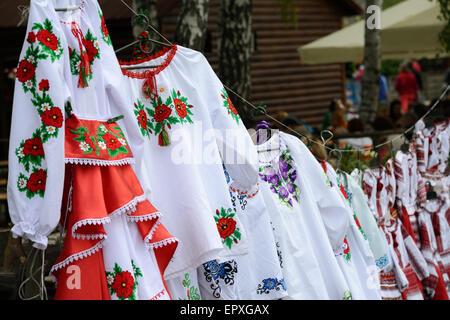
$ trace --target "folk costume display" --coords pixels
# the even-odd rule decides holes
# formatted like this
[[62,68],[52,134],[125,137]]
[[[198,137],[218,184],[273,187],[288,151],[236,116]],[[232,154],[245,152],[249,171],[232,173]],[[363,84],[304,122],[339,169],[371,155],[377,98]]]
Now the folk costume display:
[[[258,145],[259,154],[261,187],[277,236],[280,240],[280,247],[283,260],[283,272],[289,299],[346,299],[351,298],[350,289],[338,265],[335,255],[344,251],[343,246],[346,226],[350,223],[347,214],[343,212],[334,213],[333,209],[341,205],[340,199],[334,194],[327,192],[327,186],[316,178],[322,176],[323,172],[320,166],[306,147],[301,141],[294,137],[284,133],[276,133],[269,140]],[[314,175],[316,179],[310,179]]]
[[152,55],[143,55],[134,60],[118,62],[101,8],[95,0],[69,0],[76,10],[55,11],[55,0],[31,0],[26,37],[19,59],[14,94],[9,156],[8,200],[13,236],[29,239],[35,248],[46,250],[48,237],[59,226],[64,244],[49,273],[56,282],[56,299],[137,300],[268,300],[272,299],[335,300],[448,300],[450,288],[450,177],[447,171],[450,146],[450,120],[440,120],[432,125],[421,120],[417,123],[410,143],[382,165],[346,173],[315,157],[307,146],[295,136],[276,131],[263,141],[253,142],[225,88],[202,53],[172,43]]
[[[170,299],[163,277],[164,272],[176,248],[177,241],[160,222],[161,213],[148,201],[131,165],[135,159],[119,121],[112,119],[120,114],[125,102],[120,85],[120,69],[110,41],[101,10],[96,1],[75,1],[79,9],[73,12],[56,12],[53,1],[31,0],[26,40],[21,53],[15,89],[12,123],[8,193],[14,235],[29,238],[35,247],[45,250],[48,236],[59,223],[67,233],[62,251],[51,269],[51,275],[58,280],[55,299]],[[79,280],[71,286],[70,277],[74,270],[78,270]]]

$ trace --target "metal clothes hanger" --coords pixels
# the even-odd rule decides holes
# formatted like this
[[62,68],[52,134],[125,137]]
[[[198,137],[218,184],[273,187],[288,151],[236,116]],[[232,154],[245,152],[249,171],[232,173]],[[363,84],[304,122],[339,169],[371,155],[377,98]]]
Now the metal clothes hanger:
[[400,147],[400,150],[404,153],[406,154],[409,153],[409,144],[406,143],[406,138],[405,134],[403,134],[404,142]]
[[[151,25],[148,17],[144,14],[135,12],[127,3],[122,0],[121,1],[135,16],[131,19],[135,19],[142,18],[145,22],[145,26],[144,30],[148,30],[150,27],[154,31],[166,41],[166,43],[154,39],[148,38],[144,41],[143,39],[139,39],[116,50],[115,49],[115,53],[117,53],[138,43],[139,43],[140,48],[144,53],[150,54],[153,49],[153,44],[150,51],[145,50],[143,47],[143,42],[148,41],[162,45],[162,46],[171,47],[174,45],[170,41],[161,34]],[[132,70],[133,69],[143,69],[156,68],[160,65],[142,66],[135,66],[129,65],[131,66],[122,66],[123,68]]]
[[339,149],[332,149],[329,154],[329,155],[333,155],[331,154],[336,153],[338,156],[338,161],[336,165],[336,168],[339,168],[341,162],[343,157],[343,154],[341,150]]

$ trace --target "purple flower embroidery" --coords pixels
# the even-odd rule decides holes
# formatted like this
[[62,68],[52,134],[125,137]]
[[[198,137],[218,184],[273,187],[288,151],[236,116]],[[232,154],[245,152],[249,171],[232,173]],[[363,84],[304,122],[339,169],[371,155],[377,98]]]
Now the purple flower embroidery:
[[287,188],[290,194],[293,194],[295,190],[294,186],[290,183],[287,183]]
[[272,185],[271,184],[270,189],[273,193],[278,193],[278,192],[274,186]]
[[295,182],[297,175],[297,173],[292,164],[292,159],[287,148],[280,156],[277,165],[268,164],[264,167],[260,167],[260,176],[262,181],[269,183],[271,192],[278,195],[279,200],[287,206],[291,208],[293,207],[293,199],[297,202],[299,202],[300,191]]
[[296,170],[293,170],[290,175],[291,182],[294,182],[295,181],[297,177],[297,173]]
[[274,185],[278,185],[279,181],[279,179],[278,175],[275,174],[273,175],[269,177],[268,176],[270,183],[272,183]]
[[286,161],[284,161],[281,157],[279,160],[279,167],[281,172],[285,172],[289,171],[289,166]]
[[287,198],[289,195],[288,190],[287,192],[286,188],[282,187],[280,189],[280,196],[283,198]]

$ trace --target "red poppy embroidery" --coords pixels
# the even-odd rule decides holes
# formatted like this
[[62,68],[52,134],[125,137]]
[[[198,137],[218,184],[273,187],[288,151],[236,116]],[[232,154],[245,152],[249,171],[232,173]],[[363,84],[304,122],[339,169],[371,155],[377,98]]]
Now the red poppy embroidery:
[[155,121],[160,122],[161,122],[169,117],[172,111],[167,105],[163,104],[161,105],[160,105],[155,109],[155,113],[154,117]]
[[35,72],[36,68],[33,64],[28,61],[24,59],[25,60],[20,61],[16,74],[18,79],[20,82],[24,82],[33,79],[35,76]]
[[126,271],[121,272],[115,275],[113,285],[112,283],[111,287],[119,298],[126,299],[130,297],[133,293],[134,283],[134,279],[130,272]]
[[239,126],[239,121],[240,117],[229,96],[225,89],[226,88],[223,88],[221,94],[221,95],[223,99],[223,106],[227,109],[228,113],[236,122]]
[[344,256],[347,261],[350,261],[351,257],[350,250],[347,239],[345,236],[343,246],[343,250]]
[[107,27],[103,14],[99,9],[98,12],[98,13],[101,20],[101,24],[100,28],[102,35],[103,40],[109,45],[113,45],[112,44]]
[[31,31],[31,32],[28,33],[27,40],[30,43],[34,43],[36,41],[36,37],[35,33]]
[[57,107],[53,107],[48,110],[43,112],[41,115],[41,119],[44,125],[59,128],[61,127],[64,119],[61,110]]
[[187,115],[187,111],[186,104],[184,103],[179,99],[173,99],[176,111],[181,118],[185,118]]
[[220,235],[222,239],[224,239],[230,236],[234,231],[236,227],[236,222],[234,219],[230,218],[221,218],[217,223],[217,227]]
[[46,90],[47,92],[49,89],[49,81],[46,79],[44,79],[40,81],[39,86],[39,90],[42,91]]
[[236,109],[231,101],[231,100],[228,96],[227,99],[228,105],[231,111],[234,115],[238,115],[238,113]]
[[40,169],[36,172],[31,174],[28,180],[26,188],[32,192],[33,193],[35,193],[39,191],[45,191],[46,179],[46,173],[44,170]]
[[104,17],[102,15],[101,28],[104,36],[107,37],[109,35],[109,31],[108,31]]
[[52,33],[49,31],[45,29],[41,29],[37,34],[37,39],[45,46],[54,51],[58,48],[58,40],[56,36]]
[[24,147],[23,151],[25,155],[40,156],[44,156],[43,144],[41,139],[37,137],[37,138],[25,140]]
[[87,51],[89,62],[92,63],[95,58],[98,54],[98,50],[95,46],[93,41],[91,40],[85,40],[85,42],[83,43]]
[[241,233],[239,229],[236,225],[236,221],[234,218],[235,214],[231,208],[227,209],[223,208],[216,210],[216,214],[214,217],[219,234],[222,239],[223,243],[231,250],[232,245],[238,243],[239,240],[241,240]]
[[106,146],[107,148],[113,151],[121,147],[122,145],[118,139],[110,133],[109,132],[102,136],[102,138],[105,140]]
[[147,124],[148,118],[147,120],[147,115],[144,110],[140,110],[138,114],[138,120],[139,124],[142,129],[147,130]]

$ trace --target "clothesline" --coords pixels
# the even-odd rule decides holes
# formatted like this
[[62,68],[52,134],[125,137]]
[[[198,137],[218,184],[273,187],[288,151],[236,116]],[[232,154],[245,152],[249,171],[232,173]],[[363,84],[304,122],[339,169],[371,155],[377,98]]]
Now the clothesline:
[[[307,139],[308,143],[314,143],[323,147],[331,152],[361,152],[366,150],[357,148],[355,149],[348,149],[332,148],[328,147],[325,143],[318,142],[311,139],[306,135],[296,131],[281,122],[268,114],[264,109],[263,114],[281,126],[299,136]],[[426,118],[436,107],[446,94],[449,89],[450,89],[450,85],[448,85],[443,92],[440,97],[428,111],[418,120],[410,127],[405,130],[404,132],[393,138],[377,145],[372,148],[374,151],[379,148],[385,145],[390,144],[396,140],[400,138],[405,136],[408,132],[412,130],[418,122]],[[261,108],[257,107],[246,99],[224,84],[224,87],[250,106],[255,110],[261,110]],[[159,32],[148,22],[148,26],[155,32],[165,40],[172,45],[174,45],[170,41]],[[143,15],[138,13],[129,6],[125,1],[121,0],[124,5],[137,16]],[[332,135],[327,141],[332,139],[333,135],[330,131],[324,129],[321,133],[322,141],[323,141],[323,132],[328,132]]]

